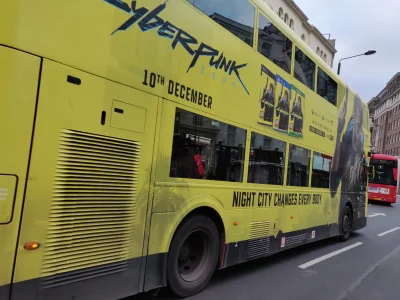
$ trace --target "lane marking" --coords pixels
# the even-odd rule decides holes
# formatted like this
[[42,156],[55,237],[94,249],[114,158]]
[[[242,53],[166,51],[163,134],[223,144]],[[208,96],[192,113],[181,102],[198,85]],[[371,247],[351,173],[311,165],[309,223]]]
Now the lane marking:
[[363,244],[362,242],[358,242],[354,244],[349,246],[335,251],[320,257],[310,261],[306,263],[299,266],[298,267],[302,269],[305,269],[311,266],[321,262],[330,258],[337,255],[352,249],[359,246]]
[[380,237],[381,237],[390,233],[396,231],[400,229],[400,227],[397,227],[392,229],[379,234],[377,235]]

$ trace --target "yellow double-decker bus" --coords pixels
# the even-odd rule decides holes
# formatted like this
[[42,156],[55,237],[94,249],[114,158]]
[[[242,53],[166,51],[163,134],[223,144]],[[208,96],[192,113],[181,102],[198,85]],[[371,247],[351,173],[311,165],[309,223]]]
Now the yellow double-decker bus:
[[87,0],[83,1],[16,0],[3,3],[0,15],[0,300],[59,299],[115,299],[166,286],[179,296],[189,296],[204,289],[215,270],[272,254],[304,244],[335,236],[345,241],[351,232],[366,226],[366,193],[369,137],[367,105],[261,0],[189,0]]

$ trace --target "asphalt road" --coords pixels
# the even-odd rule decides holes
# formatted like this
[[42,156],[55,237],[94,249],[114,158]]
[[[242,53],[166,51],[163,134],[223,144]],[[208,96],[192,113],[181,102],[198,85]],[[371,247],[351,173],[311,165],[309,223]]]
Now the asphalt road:
[[[216,273],[207,288],[201,293],[186,299],[193,300],[211,300],[215,299],[244,300],[267,300],[271,299],[298,300],[374,300],[378,299],[393,300],[400,300],[400,204],[388,207],[374,203],[369,206],[369,215],[367,227],[353,234],[351,238],[345,243],[338,242],[335,238],[307,245],[278,254],[265,259],[258,260],[225,269]],[[129,300],[170,300],[177,299],[170,295],[168,291],[164,289],[156,296],[145,294],[129,298]]]

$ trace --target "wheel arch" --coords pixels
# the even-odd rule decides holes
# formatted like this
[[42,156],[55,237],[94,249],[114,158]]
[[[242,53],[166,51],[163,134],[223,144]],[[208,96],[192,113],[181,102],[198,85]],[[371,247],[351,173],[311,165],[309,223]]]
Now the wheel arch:
[[221,237],[225,237],[226,233],[226,225],[224,222],[225,217],[224,208],[219,200],[214,197],[206,195],[208,196],[197,196],[192,198],[184,205],[177,210],[177,217],[172,232],[169,237],[168,245],[168,249],[169,249],[173,238],[178,228],[188,219],[193,216],[198,215],[203,215],[209,217],[216,225]]
[[223,236],[226,236],[226,216],[225,209],[218,199],[209,195],[198,195],[183,202],[174,212],[154,213],[152,216],[150,235],[149,254],[164,252],[165,254],[170,248],[171,242],[176,231],[181,224],[189,217],[196,214],[203,214],[210,217],[216,224],[218,229]]

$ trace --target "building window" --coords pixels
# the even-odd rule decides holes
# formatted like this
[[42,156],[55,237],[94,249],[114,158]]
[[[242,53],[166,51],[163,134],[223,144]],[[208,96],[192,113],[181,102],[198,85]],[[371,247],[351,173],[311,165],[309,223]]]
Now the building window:
[[253,46],[254,27],[254,20],[255,8],[248,1],[234,0],[229,1],[229,5],[227,5],[225,0],[205,0],[201,1],[191,0],[186,0],[216,22],[246,43],[251,46]]
[[301,186],[305,187],[309,186],[309,174],[311,151],[292,144],[290,145],[289,158],[288,172],[287,179],[287,186]]
[[324,59],[325,63],[327,60],[327,56],[328,55],[324,54]]
[[267,19],[264,15],[260,14],[259,18],[258,35],[258,51],[263,55],[285,71],[290,74],[291,62],[292,45],[292,41],[285,36],[272,22]]
[[312,90],[314,90],[315,73],[316,69],[316,64],[305,54],[299,49],[296,46],[295,58],[295,62],[294,77],[307,86]]
[[293,19],[290,19],[289,23],[289,27],[292,29],[294,29],[294,23]]
[[306,35],[302,34],[301,38],[304,42],[305,40],[305,36]]
[[284,21],[287,25],[289,21],[289,17],[287,13],[285,13],[284,17]]
[[278,16],[281,18],[283,18],[284,13],[282,7],[280,7],[278,11]]
[[312,175],[311,186],[317,188],[329,188],[329,181],[332,158],[331,156],[321,154],[321,153],[314,152],[313,157],[313,162]]
[[[170,177],[179,178],[203,179],[220,181],[243,182],[243,177],[244,158],[245,156],[246,130],[238,127],[234,126],[178,108],[176,110],[175,123],[170,170]],[[200,116],[202,121],[202,126],[197,126],[193,125],[193,120],[199,120]],[[233,140],[229,137],[234,131],[234,136]],[[228,144],[226,139],[231,139]]]
[[328,75],[322,70],[318,68],[318,69],[317,92],[320,96],[327,100],[332,104],[336,106],[337,102],[337,83]]
[[316,52],[318,56],[320,53],[320,49],[321,48],[317,47],[317,51]]
[[253,132],[252,135],[252,143],[250,149],[250,157],[248,173],[248,183],[283,185],[285,163],[286,143],[282,141]]

